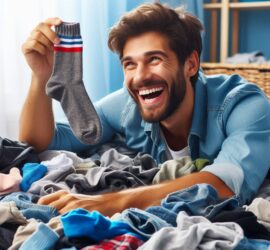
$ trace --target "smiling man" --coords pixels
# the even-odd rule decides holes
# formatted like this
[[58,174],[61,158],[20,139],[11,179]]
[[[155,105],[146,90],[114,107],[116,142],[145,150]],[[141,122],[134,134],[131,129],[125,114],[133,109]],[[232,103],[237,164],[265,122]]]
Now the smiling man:
[[76,138],[68,124],[57,123],[55,129],[51,101],[45,92],[45,86],[51,74],[53,65],[53,43],[58,41],[55,33],[51,30],[51,26],[58,26],[61,22],[58,18],[49,19],[36,27],[29,38],[23,46],[23,51],[33,73],[31,87],[21,115],[20,140],[28,142],[40,150],[51,149],[62,149],[78,152],[92,150],[102,144],[111,141],[116,134],[123,136],[126,146],[132,151],[149,153],[158,163],[188,155],[194,160],[198,158],[206,158],[213,162],[201,171],[165,183],[94,196],[74,195],[61,191],[41,198],[39,203],[53,205],[62,213],[80,206],[89,210],[98,210],[108,216],[129,207],[145,208],[159,203],[169,193],[200,183],[207,183],[215,187],[221,197],[231,197],[234,193],[242,204],[249,201],[256,192],[266,175],[270,165],[270,156],[268,152],[270,144],[270,105],[264,93],[256,86],[248,83],[239,76],[229,76],[221,75],[206,77],[200,69],[200,55],[202,48],[201,35],[202,26],[197,18],[180,9],[175,10],[157,3],[142,5],[125,15],[121,19],[111,30],[108,41],[109,47],[119,55],[123,69],[125,81],[124,87],[100,100],[95,106],[102,128],[102,132],[99,144],[93,145],[83,144]]

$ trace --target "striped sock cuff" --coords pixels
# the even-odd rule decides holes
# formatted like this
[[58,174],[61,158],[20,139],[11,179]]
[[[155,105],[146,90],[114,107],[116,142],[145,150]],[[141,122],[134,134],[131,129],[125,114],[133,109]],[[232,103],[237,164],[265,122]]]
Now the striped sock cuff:
[[60,43],[54,45],[54,49],[55,51],[66,52],[81,52],[83,48],[83,44],[82,39],[80,33],[80,24],[78,23],[71,23],[63,22],[58,26],[54,27],[57,35],[60,39]]

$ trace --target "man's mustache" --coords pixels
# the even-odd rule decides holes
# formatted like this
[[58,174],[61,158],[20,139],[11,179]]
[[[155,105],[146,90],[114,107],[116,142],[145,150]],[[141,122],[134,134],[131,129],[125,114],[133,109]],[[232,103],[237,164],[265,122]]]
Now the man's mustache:
[[146,80],[142,82],[133,84],[132,89],[132,90],[136,90],[143,87],[149,87],[159,85],[157,84],[161,84],[163,85],[168,83],[164,80],[149,79],[151,80]]

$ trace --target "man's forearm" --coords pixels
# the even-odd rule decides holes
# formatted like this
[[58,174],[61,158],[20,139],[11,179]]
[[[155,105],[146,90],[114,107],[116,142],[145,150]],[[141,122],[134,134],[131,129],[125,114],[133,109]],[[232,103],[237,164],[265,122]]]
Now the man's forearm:
[[184,176],[174,180],[155,185],[136,188],[134,189],[130,189],[120,192],[120,197],[125,200],[124,204],[125,208],[131,207],[135,207],[143,209],[147,207],[155,205],[159,205],[162,199],[165,198],[168,194],[179,190],[184,189],[196,184],[202,183],[206,183],[212,185],[217,191],[222,198],[226,198],[231,196],[235,194],[227,186],[224,182],[214,175],[208,172],[200,172]]
[[36,149],[40,151],[46,149],[52,138],[54,131],[54,121],[52,107],[52,102],[50,98],[46,95],[45,90],[45,83],[41,83],[38,79],[33,76],[29,92],[23,107],[20,118],[19,136],[19,140],[33,145]]
[[161,184],[149,186],[134,188],[118,192],[90,196],[88,195],[75,195],[62,190],[43,197],[39,200],[39,204],[54,206],[60,213],[66,213],[66,212],[79,207],[91,211],[96,210],[107,216],[111,216],[115,213],[120,212],[128,208],[133,207],[144,209],[150,206],[159,205],[162,199],[166,197],[170,193],[187,188],[193,185],[201,183],[206,183],[212,185],[223,199],[231,196],[234,194],[219,178],[208,172],[200,172],[192,174],[170,181]]

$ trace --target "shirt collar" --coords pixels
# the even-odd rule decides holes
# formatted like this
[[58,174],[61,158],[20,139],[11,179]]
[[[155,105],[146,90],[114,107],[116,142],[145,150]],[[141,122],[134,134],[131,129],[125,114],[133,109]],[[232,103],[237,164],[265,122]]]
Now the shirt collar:
[[206,79],[202,71],[200,69],[199,74],[199,76],[197,81],[195,84],[195,95],[192,123],[190,134],[198,136],[200,139],[204,139],[204,138],[206,134],[206,130],[207,110],[207,96]]

